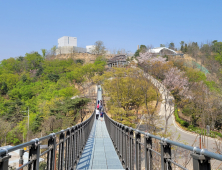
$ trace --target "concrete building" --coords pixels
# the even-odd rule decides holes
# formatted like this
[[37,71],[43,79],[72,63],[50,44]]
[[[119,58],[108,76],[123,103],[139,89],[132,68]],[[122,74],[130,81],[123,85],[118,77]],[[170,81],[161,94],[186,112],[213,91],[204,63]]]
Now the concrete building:
[[64,36],[58,39],[58,47],[70,46],[69,47],[71,46],[72,47],[77,47],[77,38],[75,37]]
[[56,50],[56,55],[64,54],[81,53],[92,53],[95,48],[95,45],[90,45],[85,47],[87,48],[79,47],[77,47],[77,38],[75,37],[64,36],[58,39],[58,48]]
[[95,48],[95,45],[89,45],[87,46],[86,47],[86,52],[91,53],[92,53]]

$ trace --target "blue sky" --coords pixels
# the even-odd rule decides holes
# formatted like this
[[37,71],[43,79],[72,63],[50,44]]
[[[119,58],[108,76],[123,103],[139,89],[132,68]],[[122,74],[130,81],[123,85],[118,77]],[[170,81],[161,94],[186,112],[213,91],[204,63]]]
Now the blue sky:
[[172,42],[178,47],[181,40],[187,42],[191,41],[204,42],[215,40],[222,41],[222,0],[155,0],[76,0],[0,0],[0,60],[12,57],[17,57],[33,51],[40,51],[44,48],[49,50],[53,45],[57,45],[57,39],[63,36],[70,36],[77,37],[78,42],[78,46],[83,47],[94,44],[98,40],[102,40],[107,48],[111,50],[116,49],[116,50],[124,48],[128,51],[135,52],[138,44],[151,45],[157,47],[161,44],[166,44]]

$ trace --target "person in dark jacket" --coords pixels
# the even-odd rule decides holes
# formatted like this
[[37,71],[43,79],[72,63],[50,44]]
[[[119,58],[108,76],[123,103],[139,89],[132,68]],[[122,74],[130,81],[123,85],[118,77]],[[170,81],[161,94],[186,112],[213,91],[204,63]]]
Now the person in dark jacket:
[[101,113],[102,109],[102,105],[99,105],[99,110]]
[[103,115],[106,113],[102,112],[100,114],[100,120],[103,121]]

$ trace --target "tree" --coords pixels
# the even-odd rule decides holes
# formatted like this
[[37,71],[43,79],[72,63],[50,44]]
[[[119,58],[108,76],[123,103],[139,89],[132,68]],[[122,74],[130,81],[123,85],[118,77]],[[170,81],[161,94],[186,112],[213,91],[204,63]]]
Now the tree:
[[2,119],[0,119],[0,148],[2,146],[7,135],[7,134],[11,129],[11,124],[8,122]]
[[160,47],[165,47],[165,45],[164,44],[160,44]]
[[197,63],[197,59],[199,52],[199,47],[197,42],[191,42],[193,43],[189,43],[188,46],[188,52],[187,50],[188,54],[190,54],[194,59],[195,57],[195,59]]
[[184,53],[187,53],[188,49],[187,44],[185,42]]
[[[133,126],[133,119],[137,118],[138,121],[138,111],[145,107],[142,114],[150,116],[144,116],[147,117],[152,116],[156,108],[151,104],[153,101],[157,101],[158,94],[156,94],[157,91],[145,76],[143,71],[137,68],[113,68],[112,70],[103,74],[100,78],[96,77],[96,80],[101,82],[103,86],[106,93],[110,98],[110,100],[108,103],[109,112],[111,113],[113,118],[129,126]],[[133,113],[136,112],[136,115]]]
[[169,48],[173,50],[174,50],[175,46],[173,42],[172,41],[169,45]]
[[140,45],[140,52],[143,53],[147,51],[147,47],[144,45]]
[[100,55],[105,55],[106,53],[106,49],[104,45],[103,41],[96,41],[94,45],[95,45],[94,49],[92,51],[93,54]]
[[47,50],[46,49],[41,49],[42,53],[43,60],[44,58],[45,60]]
[[169,90],[175,95],[173,96],[178,95],[182,96],[187,94],[187,92],[189,84],[187,77],[184,76],[184,72],[182,72],[178,69],[174,67],[175,68],[171,68],[168,72],[165,73],[165,78],[163,82],[163,83],[167,88]]
[[26,69],[30,71],[30,70],[34,70],[39,68],[41,66],[43,59],[43,58],[38,52],[34,52],[32,53],[26,53],[26,54],[24,58],[26,63],[25,65]]
[[56,54],[56,48],[57,48],[55,44],[51,49],[51,53],[54,57]]
[[134,56],[137,57],[141,54],[139,53],[144,53],[149,49],[144,45],[140,45],[140,48],[135,52]]
[[183,53],[184,51],[184,41],[181,41],[180,43],[181,47],[180,49]]

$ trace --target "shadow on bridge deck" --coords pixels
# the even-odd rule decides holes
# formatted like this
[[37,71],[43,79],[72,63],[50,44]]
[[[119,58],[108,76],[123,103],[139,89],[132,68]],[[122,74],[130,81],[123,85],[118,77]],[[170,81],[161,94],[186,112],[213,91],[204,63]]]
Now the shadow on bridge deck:
[[76,169],[80,170],[81,169],[123,169],[123,167],[114,148],[113,144],[109,135],[104,121],[99,120],[95,120],[94,123],[92,130],[82,155],[79,161]]

